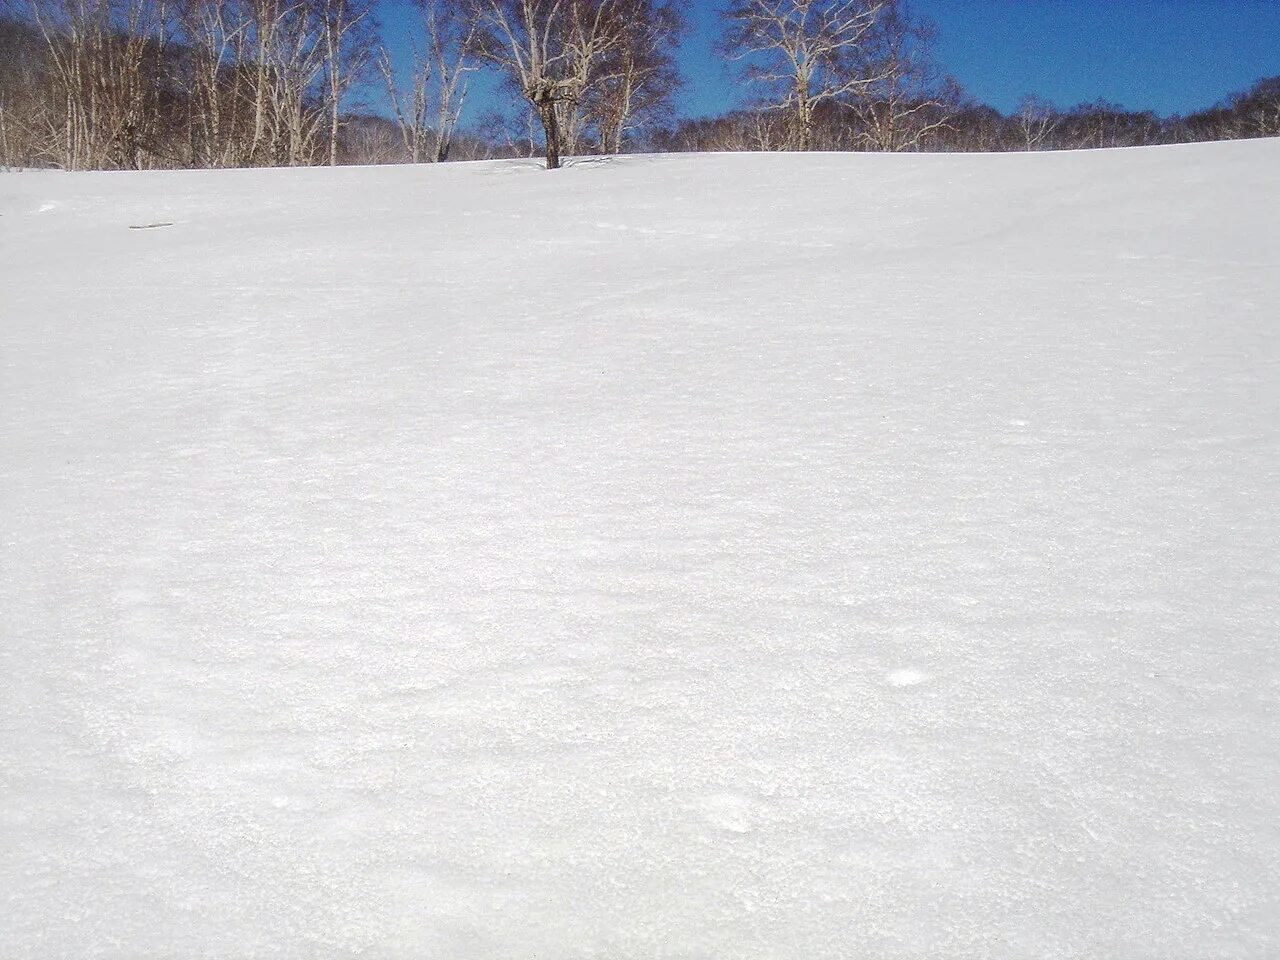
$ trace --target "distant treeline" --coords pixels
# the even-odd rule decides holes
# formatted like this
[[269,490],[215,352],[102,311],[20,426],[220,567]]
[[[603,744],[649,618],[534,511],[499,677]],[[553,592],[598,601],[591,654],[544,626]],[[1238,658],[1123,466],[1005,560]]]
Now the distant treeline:
[[[901,137],[874,137],[858,111],[837,103],[819,110],[815,122],[814,149],[844,151],[1007,152],[1029,150],[1067,150],[1139,146],[1280,136],[1280,76],[1261,80],[1249,90],[1232,95],[1224,103],[1186,116],[1160,117],[1149,111],[1130,111],[1102,100],[1063,110],[1031,96],[1025,99],[1017,112],[1010,115],[960,97],[950,102],[925,104]],[[654,132],[651,148],[660,152],[788,149],[786,120],[774,109],[736,111],[717,118],[682,121],[671,128]],[[929,127],[918,140],[913,134],[921,127]]]
[[[418,0],[411,62],[396,62],[382,45],[377,0],[7,0],[10,13],[0,17],[0,166],[76,169],[134,169],[412,162],[545,155],[550,168],[565,154],[726,150],[995,151],[1100,148],[1280,135],[1280,77],[1269,78],[1209,109],[1184,117],[1160,117],[1098,101],[1064,110],[1030,96],[1011,116],[974,101],[933,60],[934,26],[910,13],[904,0],[732,0],[725,11],[720,53],[739,66],[756,105],[715,118],[679,119],[672,106],[681,84],[674,53],[687,28],[681,0]],[[463,123],[470,80],[480,70],[500,76],[512,108]]]

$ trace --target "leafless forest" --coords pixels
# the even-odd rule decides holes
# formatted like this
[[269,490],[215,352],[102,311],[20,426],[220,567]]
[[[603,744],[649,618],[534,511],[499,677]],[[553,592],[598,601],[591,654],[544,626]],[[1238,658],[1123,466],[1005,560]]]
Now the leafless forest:
[[[672,104],[682,82],[674,54],[688,27],[680,0],[419,0],[409,60],[388,51],[377,0],[0,0],[0,166],[88,170],[412,162],[541,155],[555,168],[564,155],[636,151],[753,150],[993,151],[1091,148],[1280,135],[1280,77],[1261,80],[1253,87],[1189,117],[1161,117],[1100,102],[1063,109],[1029,96],[1011,116],[974,101],[933,58],[934,25],[911,14],[904,0],[733,0],[724,13],[720,54],[739,69],[753,106],[715,118],[679,119]],[[471,87],[482,71],[499,78],[509,109],[479,103]]]

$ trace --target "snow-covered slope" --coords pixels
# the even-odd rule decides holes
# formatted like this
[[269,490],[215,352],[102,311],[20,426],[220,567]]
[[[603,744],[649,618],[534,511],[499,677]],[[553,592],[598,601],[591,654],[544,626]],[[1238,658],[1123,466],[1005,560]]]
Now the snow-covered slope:
[[0,953],[7,957],[746,958],[1276,958],[1280,937],[1280,140],[1118,152],[999,156],[702,156],[589,162],[549,175],[527,162],[388,169],[0,176],[0,890]]

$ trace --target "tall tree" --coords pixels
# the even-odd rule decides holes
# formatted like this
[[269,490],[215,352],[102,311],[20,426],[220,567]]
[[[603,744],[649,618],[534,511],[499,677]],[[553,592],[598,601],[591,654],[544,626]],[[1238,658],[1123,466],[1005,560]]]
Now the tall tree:
[[625,40],[625,18],[617,15],[623,0],[466,0],[479,27],[479,54],[505,72],[537,114],[543,128],[547,169],[559,168],[568,128],[576,122],[578,106],[598,76],[599,67]]
[[259,54],[256,60],[258,78],[255,93],[262,98],[257,114],[254,143],[257,148],[264,122],[270,145],[270,162],[283,166],[299,166],[316,162],[322,154],[323,133],[328,111],[317,108],[317,100],[324,104],[321,86],[329,55],[323,11],[323,0],[250,0],[255,9],[255,28],[259,36]]
[[429,159],[434,162],[447,161],[468,90],[467,75],[476,70],[478,23],[476,19],[463,16],[457,5],[440,0],[418,0],[417,4],[421,18],[425,43],[420,47],[415,40],[412,57],[411,91],[408,97],[401,93],[390,54],[383,48],[378,62],[410,162],[417,163]]
[[26,166],[49,160],[44,154],[45,132],[55,125],[51,121],[53,104],[44,81],[46,75],[47,47],[38,30],[26,22],[0,14],[0,169]]
[[771,89],[776,105],[789,115],[791,128],[788,146],[799,151],[812,149],[816,111],[825,104],[849,98],[877,80],[873,59],[875,30],[879,16],[891,0],[733,0],[726,11],[727,27],[724,45],[730,56],[747,61],[748,76]]
[[955,81],[940,78],[931,52],[938,31],[931,21],[913,16],[906,6],[906,0],[889,0],[881,10],[870,39],[869,70],[870,82],[858,87],[854,108],[859,120],[859,144],[877,151],[896,152],[921,149],[945,127],[949,116],[962,96]]
[[179,83],[186,103],[188,164],[198,167],[224,167],[246,162],[250,152],[245,104],[262,105],[262,98],[252,96],[261,86],[248,89],[256,71],[243,70],[238,65],[247,59],[252,27],[252,11],[246,4],[213,0],[186,0],[179,5],[178,24],[189,50],[179,71]]
[[328,153],[329,164],[334,167],[337,163],[343,99],[350,87],[359,77],[371,60],[373,45],[373,22],[371,0],[318,0],[323,31],[327,98],[329,120]]
[[49,81],[61,110],[53,120],[51,160],[65,169],[93,169],[107,166],[139,169],[153,127],[159,116],[160,67],[169,34],[170,14],[161,0],[30,0],[30,14],[46,44]]
[[675,65],[674,47],[687,27],[681,6],[669,0],[621,0],[614,12],[622,39],[610,52],[599,69],[599,76],[586,95],[586,111],[595,130],[600,152],[621,154],[628,139],[640,129],[662,119],[670,109],[672,97],[682,81]]

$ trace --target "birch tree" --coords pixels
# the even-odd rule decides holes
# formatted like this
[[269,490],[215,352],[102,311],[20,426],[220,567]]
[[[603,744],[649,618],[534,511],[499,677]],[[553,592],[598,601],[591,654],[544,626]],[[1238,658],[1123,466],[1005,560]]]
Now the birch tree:
[[559,168],[565,145],[576,140],[579,121],[578,108],[606,58],[625,41],[618,12],[622,0],[469,0],[473,16],[479,25],[478,53],[505,73],[538,116],[544,136],[547,170]]
[[328,62],[329,49],[322,9],[304,0],[256,0],[255,26],[260,38],[256,67],[260,78],[255,87],[255,96],[259,101],[255,114],[253,149],[255,158],[266,148],[269,154],[268,162],[281,166],[307,165],[317,160],[327,113],[316,108],[316,93]]
[[598,79],[589,92],[587,109],[596,130],[598,148],[605,153],[621,154],[628,139],[641,128],[658,120],[669,110],[672,96],[682,83],[674,62],[674,48],[686,26],[681,10],[676,4],[659,0],[623,0],[614,12],[621,41],[612,50],[602,65]]
[[772,89],[777,107],[790,116],[789,148],[802,151],[812,149],[816,113],[825,104],[849,99],[879,79],[872,71],[872,46],[877,19],[890,0],[733,0],[725,14],[728,26],[724,45],[731,56],[747,61],[748,76]]
[[419,0],[418,4],[426,47],[413,46],[410,92],[406,95],[401,91],[390,55],[385,49],[380,51],[378,65],[410,162],[417,163],[427,160],[442,162],[448,159],[468,91],[468,75],[478,69],[476,62],[479,20],[461,15],[458,7],[440,0]]
[[57,165],[70,170],[110,167],[141,167],[143,150],[159,116],[160,62],[168,36],[169,16],[163,1],[139,0],[34,0],[29,8],[46,46],[49,79],[61,112],[49,118],[50,159]]
[[858,87],[854,102],[859,124],[860,145],[875,151],[892,152],[918,150],[947,126],[949,112],[960,97],[954,81],[941,81],[933,62],[931,49],[936,37],[936,28],[930,21],[910,16],[903,0],[890,0],[880,11],[869,45],[869,82]]
[[49,129],[52,103],[43,79],[45,74],[46,48],[40,33],[26,23],[0,15],[0,169],[32,165],[41,159],[44,140],[40,133]]
[[1019,136],[1019,147],[1026,151],[1045,149],[1061,122],[1060,117],[1053,105],[1042,99],[1033,95],[1028,95],[1021,100],[1014,118]]
[[[201,166],[301,165],[319,160],[326,127],[332,145],[334,129],[340,118],[333,109],[350,82],[349,60],[341,60],[331,69],[333,55],[346,56],[354,19],[335,5],[342,0],[187,0],[181,12],[181,27],[191,49],[186,88],[190,105],[192,162]],[[331,147],[327,158],[336,159]]]
[[238,68],[245,56],[251,28],[248,9],[244,4],[214,0],[189,0],[180,7],[179,26],[189,47],[181,82],[186,101],[188,121],[188,162],[197,167],[221,167],[235,165],[247,151],[243,149],[243,131],[238,129],[245,77]]
[[328,139],[328,161],[330,166],[337,166],[338,150],[343,98],[352,84],[360,75],[369,62],[372,48],[369,27],[373,25],[371,5],[363,0],[319,0],[322,28],[329,124]]

